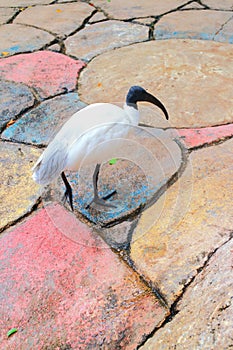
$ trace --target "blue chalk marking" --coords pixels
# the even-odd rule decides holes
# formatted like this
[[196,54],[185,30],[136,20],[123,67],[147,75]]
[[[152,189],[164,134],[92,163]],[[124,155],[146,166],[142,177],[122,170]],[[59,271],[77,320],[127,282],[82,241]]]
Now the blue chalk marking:
[[187,31],[170,31],[166,29],[159,29],[159,28],[155,30],[155,39],[159,40],[166,39],[170,39],[174,38],[179,39],[195,39],[200,40],[215,41],[233,43],[233,36],[226,36],[225,34],[219,33],[219,34],[215,36],[214,33],[199,32]]
[[[91,184],[87,184],[87,192],[86,190],[84,196],[80,197],[80,195],[78,192],[78,182],[79,178],[78,174],[67,174],[67,177],[73,189],[74,208],[82,214],[89,220],[94,223],[99,224],[109,223],[137,210],[140,206],[146,204],[148,200],[152,198],[159,188],[164,184],[165,180],[155,186],[148,186],[146,183],[138,184],[139,188],[128,192],[126,198],[122,201],[112,198],[108,199],[108,203],[111,203],[117,207],[115,208],[109,208],[106,210],[97,210],[97,215],[94,210],[94,214],[90,209],[86,209],[86,206],[92,201],[93,197],[93,190]],[[102,197],[106,196],[111,193],[114,189],[109,187],[108,185],[104,185],[102,190],[98,194]],[[65,191],[65,188],[63,184],[62,191]]]

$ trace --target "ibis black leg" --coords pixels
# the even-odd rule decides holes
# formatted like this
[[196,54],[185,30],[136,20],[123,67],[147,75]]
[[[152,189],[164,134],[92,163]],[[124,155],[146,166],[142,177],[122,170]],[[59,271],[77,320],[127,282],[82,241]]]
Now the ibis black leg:
[[63,198],[64,202],[66,202],[67,198],[69,199],[69,203],[72,210],[72,211],[74,210],[73,207],[73,198],[72,189],[66,177],[64,171],[63,173],[62,171],[61,176],[66,188]]
[[92,203],[95,203],[102,206],[111,208],[115,208],[117,207],[109,203],[106,203],[105,200],[109,198],[114,194],[117,192],[115,191],[114,191],[110,194],[102,198],[99,197],[98,190],[98,181],[100,168],[100,164],[97,164],[95,170],[93,174],[93,181],[94,193],[94,197],[90,204],[86,207],[86,209],[89,208]]

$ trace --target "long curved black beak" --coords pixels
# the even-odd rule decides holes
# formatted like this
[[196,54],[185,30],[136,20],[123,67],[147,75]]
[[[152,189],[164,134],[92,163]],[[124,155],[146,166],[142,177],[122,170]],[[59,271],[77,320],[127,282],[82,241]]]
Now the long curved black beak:
[[145,93],[143,97],[143,101],[146,101],[151,103],[155,105],[160,108],[163,112],[167,120],[169,119],[169,116],[167,111],[165,107],[160,100],[159,100],[155,97],[149,93],[145,91]]

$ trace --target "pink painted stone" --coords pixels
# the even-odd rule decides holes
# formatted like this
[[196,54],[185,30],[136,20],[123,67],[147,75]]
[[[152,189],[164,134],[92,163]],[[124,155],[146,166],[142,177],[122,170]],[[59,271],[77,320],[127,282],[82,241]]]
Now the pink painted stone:
[[0,60],[0,74],[1,78],[18,82],[22,82],[36,89],[41,98],[49,97],[65,91],[70,91],[75,89],[76,81],[80,71],[85,65],[85,63],[81,61],[72,59],[71,58],[59,53],[48,51],[41,51],[37,52],[18,55]]
[[[1,314],[0,321],[1,332],[0,337],[1,348],[5,350],[16,349],[125,349],[135,349],[142,339],[144,334],[148,334],[165,317],[165,311],[151,293],[128,266],[119,259],[99,237],[70,213],[57,204],[41,210],[12,230],[5,233],[1,238],[0,251],[1,268],[0,282],[1,286],[0,305]],[[16,327],[19,331],[7,339],[7,333],[12,327]]]
[[219,126],[202,128],[186,129],[177,129],[176,131],[178,134],[183,140],[185,144],[188,148],[194,148],[205,144],[209,144],[213,142],[218,141],[222,138],[231,137],[233,134],[233,124],[226,124],[228,125],[223,125]]

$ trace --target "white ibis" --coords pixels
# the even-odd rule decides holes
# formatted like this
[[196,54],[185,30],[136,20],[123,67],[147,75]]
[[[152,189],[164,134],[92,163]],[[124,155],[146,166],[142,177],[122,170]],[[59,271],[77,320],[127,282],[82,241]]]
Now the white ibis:
[[82,160],[87,156],[89,163],[97,164],[93,175],[94,197],[93,202],[100,205],[108,207],[115,207],[111,204],[106,202],[105,198],[100,198],[98,192],[98,178],[101,162],[109,160],[113,157],[113,150],[106,144],[105,148],[98,152],[98,145],[103,142],[112,140],[112,139],[125,137],[128,131],[126,125],[138,125],[139,121],[139,113],[137,107],[137,102],[144,101],[150,102],[160,108],[168,120],[168,113],[163,104],[155,97],[139,86],[132,86],[129,90],[126,98],[126,102],[123,109],[115,105],[107,103],[97,103],[89,105],[76,113],[67,121],[49,144],[37,161],[33,168],[33,179],[39,184],[46,185],[50,183],[60,175],[61,176],[66,188],[64,195],[64,200],[69,199],[69,205],[73,211],[73,199],[72,190],[64,172],[66,170],[76,171],[80,168]]

